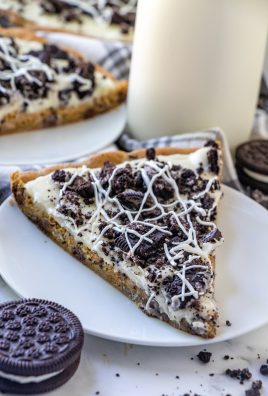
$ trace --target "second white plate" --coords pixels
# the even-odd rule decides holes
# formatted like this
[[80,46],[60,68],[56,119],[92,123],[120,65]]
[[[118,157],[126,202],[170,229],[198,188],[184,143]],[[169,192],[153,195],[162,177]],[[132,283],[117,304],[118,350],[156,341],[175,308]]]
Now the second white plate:
[[39,130],[0,136],[0,165],[48,164],[66,161],[77,158],[98,151],[116,140],[124,128],[126,121],[126,115],[125,104],[107,113],[80,122]]
[[[122,294],[65,252],[42,233],[20,212],[16,205],[7,200],[0,208],[0,268],[1,274],[8,284],[21,296],[43,298],[59,302],[74,311],[81,320],[85,331],[98,336],[114,340],[137,344],[163,346],[181,346],[198,345],[226,340],[246,333],[263,325],[268,322],[268,290],[267,286],[268,272],[267,257],[268,235],[268,212],[259,205],[242,194],[223,186],[224,196],[219,208],[219,226],[225,238],[224,244],[218,249],[217,258],[216,296],[219,306],[221,320],[217,335],[214,339],[207,341],[181,332],[160,321],[146,316],[130,301]],[[232,323],[231,327],[226,326],[226,319]]]

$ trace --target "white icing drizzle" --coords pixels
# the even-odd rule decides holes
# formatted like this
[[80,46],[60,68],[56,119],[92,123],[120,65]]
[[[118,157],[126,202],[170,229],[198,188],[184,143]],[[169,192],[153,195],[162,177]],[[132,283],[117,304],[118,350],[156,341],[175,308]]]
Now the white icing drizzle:
[[[96,208],[87,222],[78,228],[73,219],[57,212],[57,215],[72,223],[77,235],[85,230],[89,232],[92,249],[101,254],[104,235],[111,227],[124,237],[128,246],[128,256],[134,256],[136,249],[144,242],[153,243],[151,236],[156,230],[166,235],[172,235],[166,226],[155,224],[156,221],[162,219],[166,216],[172,216],[185,236],[185,240],[178,242],[173,241],[171,247],[164,243],[164,250],[166,258],[173,269],[172,274],[178,277],[182,283],[181,294],[172,297],[171,307],[176,310],[180,301],[184,301],[186,297],[192,296],[197,299],[200,294],[187,278],[187,272],[193,269],[199,269],[201,274],[210,274],[212,270],[210,264],[210,257],[216,246],[222,242],[201,244],[197,240],[196,231],[192,222],[193,213],[198,223],[215,230],[216,226],[213,222],[203,220],[195,214],[199,213],[207,218],[207,213],[198,200],[203,196],[208,193],[217,177],[209,177],[203,190],[190,198],[181,195],[178,187],[170,172],[172,166],[169,162],[163,163],[145,159],[122,163],[114,168],[108,182],[108,189],[103,189],[99,177],[100,169],[88,169],[84,167],[77,170],[71,170],[72,176],[63,186],[60,191],[58,204],[56,209],[60,208],[61,200],[67,187],[72,184],[76,176],[90,176],[94,190]],[[143,181],[147,186],[139,210],[125,209],[116,196],[110,197],[113,181],[117,172],[129,165],[132,170],[140,171]],[[153,190],[154,184],[159,177],[163,178],[165,182],[172,186],[174,193],[173,201],[165,204],[159,202]],[[141,215],[152,209],[156,209],[161,213],[157,216],[141,220]],[[150,304],[156,293],[151,289],[148,291],[149,297],[146,307],[149,311]],[[133,224],[140,224],[146,226],[144,234],[132,228]],[[175,261],[183,257],[185,251],[189,253],[188,259],[180,265]],[[127,216],[129,224],[123,225],[118,218],[123,215]],[[108,223],[99,233],[98,226],[103,219]],[[191,264],[193,260],[201,258],[204,265]],[[149,198],[154,202],[149,208],[144,207]],[[112,216],[108,211],[112,207],[116,207],[116,214]],[[130,239],[131,235],[137,236],[137,242],[133,245]],[[155,174],[150,178],[145,169],[151,169]],[[182,224],[181,217],[187,224],[187,228]],[[166,271],[166,276],[170,276],[170,271]],[[204,283],[207,280],[204,275]]]
[[[10,66],[11,70],[9,68],[1,71],[1,80],[9,81],[12,88],[8,89],[0,85],[0,89],[3,93],[14,94],[16,90],[15,78],[23,75],[30,83],[35,83],[41,87],[44,83],[29,73],[32,71],[41,71],[45,73],[48,80],[52,83],[58,79],[59,77],[55,70],[44,63],[38,58],[28,54],[17,54],[12,44],[11,38],[5,37],[0,37],[0,58]],[[61,73],[60,75],[61,83],[65,86],[75,81],[76,81],[82,84],[80,91],[85,91],[92,88],[92,80],[86,79],[75,73],[68,73],[70,74]]]

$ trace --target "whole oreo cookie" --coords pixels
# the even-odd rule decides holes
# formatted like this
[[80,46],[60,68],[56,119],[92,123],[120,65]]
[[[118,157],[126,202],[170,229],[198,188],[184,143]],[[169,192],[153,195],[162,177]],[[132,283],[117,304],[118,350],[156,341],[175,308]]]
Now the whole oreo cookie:
[[266,193],[268,193],[268,140],[254,140],[243,144],[239,146],[236,151],[236,166],[239,178],[242,184],[252,187],[252,188],[261,190]]
[[56,303],[37,299],[29,299],[9,302],[0,305],[0,391],[5,393],[28,394],[36,394],[50,391],[60,386],[70,379],[78,367],[84,338],[82,326],[78,318],[69,310]]

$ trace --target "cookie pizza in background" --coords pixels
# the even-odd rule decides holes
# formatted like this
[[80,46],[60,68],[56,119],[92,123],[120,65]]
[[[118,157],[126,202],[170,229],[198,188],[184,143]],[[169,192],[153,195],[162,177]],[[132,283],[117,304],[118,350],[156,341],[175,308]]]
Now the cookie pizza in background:
[[0,135],[60,125],[89,118],[117,107],[125,99],[127,90],[127,82],[117,80],[109,73],[100,67],[83,58],[78,52],[50,44],[44,39],[38,37],[28,30],[20,29],[0,29],[0,69],[1,73],[0,80]]
[[137,0],[33,0],[6,0],[1,2],[0,9],[11,12],[11,24],[19,26],[22,24],[26,27],[38,30],[65,31],[86,36],[98,37],[104,39],[120,40],[131,42],[133,37],[133,33],[136,14]]

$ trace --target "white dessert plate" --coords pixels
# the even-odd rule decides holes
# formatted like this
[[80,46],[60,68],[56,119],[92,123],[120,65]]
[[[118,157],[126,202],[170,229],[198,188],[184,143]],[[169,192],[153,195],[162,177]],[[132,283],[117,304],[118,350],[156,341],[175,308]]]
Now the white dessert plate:
[[71,160],[97,151],[114,142],[124,128],[126,121],[126,114],[125,105],[121,105],[116,109],[93,118],[65,125],[26,132],[0,136],[0,165],[49,164]]
[[[268,235],[268,212],[262,207],[242,194],[223,185],[224,197],[220,203],[218,224],[225,238],[224,244],[218,249],[217,258],[216,296],[220,311],[220,324],[216,338],[206,341],[201,338],[183,333],[156,319],[148,317],[123,295],[60,248],[35,227],[19,210],[12,200],[8,199],[0,208],[0,271],[5,281],[21,296],[42,298],[56,301],[68,307],[78,315],[86,332],[108,339],[137,344],[160,346],[183,346],[198,345],[226,340],[246,333],[263,325],[268,322],[268,289],[267,285],[268,273],[267,257]],[[231,322],[233,326],[226,326],[226,319]]]

